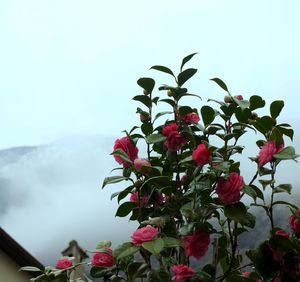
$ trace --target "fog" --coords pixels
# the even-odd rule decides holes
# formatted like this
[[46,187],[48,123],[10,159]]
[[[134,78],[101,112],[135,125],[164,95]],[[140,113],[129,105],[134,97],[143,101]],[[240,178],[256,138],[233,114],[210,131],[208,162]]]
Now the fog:
[[[0,173],[1,177],[0,198],[0,225],[30,252],[46,265],[53,264],[70,240],[76,239],[84,249],[93,249],[98,242],[104,240],[111,240],[115,246],[124,241],[129,240],[132,232],[136,227],[136,223],[129,223],[128,218],[115,218],[114,216],[117,206],[116,200],[110,200],[111,194],[126,187],[126,183],[120,183],[107,186],[104,190],[100,189],[103,180],[117,164],[110,155],[115,137],[93,136],[74,136],[60,140],[52,144],[36,147],[24,147],[5,150],[0,152]],[[278,183],[294,183],[294,193],[298,193],[299,186],[299,164],[289,160],[279,168]],[[247,183],[255,172],[255,164],[246,159],[257,154],[258,148],[249,142],[249,137],[241,140],[241,144],[245,146],[245,155],[242,159],[241,172]],[[300,149],[299,133],[296,132],[294,145],[299,153]],[[142,149],[139,156],[143,156]],[[253,138],[258,137],[253,133]],[[292,122],[294,126],[298,122]]]

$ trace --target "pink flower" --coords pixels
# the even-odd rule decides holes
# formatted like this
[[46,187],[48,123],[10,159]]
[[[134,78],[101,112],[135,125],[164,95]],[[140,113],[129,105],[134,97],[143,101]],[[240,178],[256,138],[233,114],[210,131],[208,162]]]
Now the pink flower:
[[207,232],[200,230],[196,230],[192,235],[183,237],[183,239],[182,239],[186,255],[196,257],[194,258],[199,259],[203,256],[204,256],[208,249],[210,242],[209,234]]
[[190,113],[186,115],[183,119],[185,123],[190,124],[198,124],[200,120],[199,115],[197,113],[193,112],[194,113]]
[[185,138],[178,132],[176,131],[174,131],[169,134],[167,139],[164,144],[171,152],[175,152],[181,149],[182,147],[186,142]]
[[93,255],[92,260],[92,265],[95,267],[110,267],[114,265],[114,259],[112,255],[112,250],[109,248],[105,248],[103,249],[107,252],[98,252]]
[[277,230],[279,231],[276,231],[275,235],[278,236],[284,237],[288,239],[289,239],[289,235],[286,231],[282,230]]
[[151,170],[151,164],[148,160],[139,158],[136,158],[134,161],[134,166],[136,170],[137,171],[143,173],[141,174],[146,174],[150,172]]
[[56,269],[65,269],[69,268],[73,266],[73,262],[69,259],[67,258],[63,258],[59,260],[56,263]]
[[211,154],[207,147],[203,144],[199,144],[195,150],[194,150],[192,154],[192,158],[196,163],[198,166],[202,166],[210,162],[211,160]]
[[150,225],[148,225],[146,226],[136,230],[131,237],[132,239],[132,243],[137,246],[141,246],[144,242],[152,241],[152,240],[156,239],[159,234],[158,230]]
[[[129,159],[133,162],[138,156],[138,149],[132,140],[127,136],[116,140],[114,146],[114,151],[118,150],[118,149],[123,151],[128,155]],[[120,164],[123,164],[124,167],[127,168],[131,166],[131,164],[123,160],[120,156],[116,155],[114,155],[115,160]]]
[[175,265],[171,267],[171,269],[174,273],[175,275],[172,279],[173,281],[178,282],[184,282],[191,278],[195,276],[195,272],[192,268],[187,266],[188,265]]
[[[289,217],[289,223],[291,227],[295,234],[296,233],[300,233],[300,222],[296,216],[294,215],[293,215]],[[300,209],[299,210],[298,208],[297,213],[300,213]]]
[[164,127],[162,131],[162,134],[166,136],[168,136],[173,132],[178,132],[178,125],[175,123],[171,123],[165,126]]
[[277,146],[275,141],[274,140],[270,140],[272,141],[267,142],[261,149],[259,153],[259,166],[263,166],[269,162],[272,161],[274,155],[280,152],[284,147],[284,145],[282,144],[278,146]]
[[[246,271],[242,273],[242,277],[247,278],[249,278],[251,274],[251,272]],[[243,279],[243,281],[248,281],[257,282],[261,282],[261,280],[259,279],[250,279],[252,280],[247,279]]]
[[158,191],[155,195],[155,201],[158,206],[160,206],[166,202],[166,197],[162,194],[159,192]]
[[240,101],[242,101],[244,99],[242,95],[238,95],[234,97]]
[[[133,192],[130,197],[130,201],[136,204],[138,204],[139,200],[139,193],[137,192]],[[141,206],[142,206],[146,207],[148,204],[149,200],[149,196],[147,195],[143,195],[140,200],[140,202]]]
[[221,203],[225,204],[223,205],[228,205],[236,203],[240,201],[240,192],[245,185],[243,177],[238,174],[239,173],[233,172],[229,175],[228,179],[223,178],[218,181],[216,189],[216,192]]

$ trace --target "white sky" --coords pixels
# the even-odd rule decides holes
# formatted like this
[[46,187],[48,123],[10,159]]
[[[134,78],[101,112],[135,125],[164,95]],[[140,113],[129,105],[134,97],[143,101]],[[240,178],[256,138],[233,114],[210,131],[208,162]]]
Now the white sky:
[[[296,131],[296,143],[299,149],[299,130],[300,32],[300,0],[255,0],[247,1],[235,0],[155,1],[45,0],[0,1],[0,126],[1,132],[0,149],[16,146],[45,144],[64,139],[0,169],[0,173],[11,185],[5,188],[10,194],[10,206],[1,220],[1,225],[26,248],[45,263],[55,259],[61,250],[65,248],[71,234],[85,247],[90,248],[103,239],[128,240],[130,231],[120,234],[119,230],[131,230],[133,226],[128,226],[127,219],[114,221],[116,202],[109,202],[110,193],[122,189],[122,184],[100,192],[100,183],[115,164],[110,154],[113,140],[110,136],[122,136],[121,131],[132,127],[138,120],[135,111],[138,104],[130,99],[141,92],[135,81],[142,76],[153,76],[159,85],[172,82],[168,76],[148,69],[153,65],[162,64],[178,70],[183,57],[194,52],[200,52],[188,65],[200,69],[193,81],[188,84],[191,92],[202,96],[205,100],[209,98],[222,99],[225,93],[208,79],[218,76],[225,81],[233,94],[241,94],[246,98],[254,94],[261,95],[269,102],[275,99],[284,99],[286,104],[282,117],[282,121],[291,121]],[[294,181],[297,167],[293,163],[283,176]],[[45,234],[40,237],[40,230],[33,232],[40,225]],[[94,135],[90,138],[80,137]]]
[[242,94],[246,97],[255,94],[263,95],[267,100],[284,98],[286,102],[285,118],[300,117],[298,109],[299,95],[300,61],[299,50],[300,4],[299,0],[277,1],[235,1],[231,0],[217,1],[120,1],[16,0],[18,1],[0,1],[0,95],[1,99],[0,118],[1,137],[0,148],[22,145],[33,145],[51,142],[70,135],[97,134],[119,135],[120,131],[133,125],[136,120],[135,109],[137,105],[130,100],[132,96],[141,93],[135,81],[141,76],[153,76],[158,79],[157,85],[170,82],[169,77],[148,70],[153,64],[164,64],[177,70],[184,55],[197,51],[199,54],[189,65],[200,69],[191,86],[192,93],[198,93],[205,98],[213,97],[222,99],[223,94],[209,79],[213,77],[221,77],[236,94]]

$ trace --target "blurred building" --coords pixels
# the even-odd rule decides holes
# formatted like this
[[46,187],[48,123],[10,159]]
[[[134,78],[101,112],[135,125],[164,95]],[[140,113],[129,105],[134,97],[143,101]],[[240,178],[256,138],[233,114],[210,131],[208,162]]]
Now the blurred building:
[[0,227],[0,282],[28,282],[30,278],[34,277],[40,273],[32,273],[34,272],[29,273],[24,271],[18,272],[19,268],[25,266],[32,266],[36,267],[40,269],[44,269],[44,266],[35,258],[28,252],[19,244],[8,234]]

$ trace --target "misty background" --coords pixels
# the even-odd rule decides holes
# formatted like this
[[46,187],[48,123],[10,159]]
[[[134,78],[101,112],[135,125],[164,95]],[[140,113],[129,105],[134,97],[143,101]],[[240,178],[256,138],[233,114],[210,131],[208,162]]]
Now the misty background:
[[[113,241],[114,246],[129,239],[136,225],[125,219],[113,218],[118,204],[110,199],[110,195],[123,188],[122,184],[116,184],[101,190],[102,181],[117,164],[110,155],[115,139],[123,135],[122,130],[129,129],[138,122],[138,116],[134,113],[138,104],[130,99],[135,95],[142,93],[136,82],[139,77],[150,76],[156,79],[157,85],[173,83],[168,76],[148,69],[153,65],[160,64],[178,71],[183,57],[194,52],[200,53],[188,64],[199,71],[187,86],[192,93],[199,94],[205,103],[208,98],[222,99],[225,93],[208,79],[218,77],[224,80],[234,95],[243,95],[246,99],[255,94],[263,96],[268,105],[272,100],[284,99],[286,103],[279,122],[289,122],[295,129],[295,149],[300,152],[299,130],[300,114],[299,109],[300,49],[299,26],[300,2],[296,0],[280,1],[227,1],[150,1],[82,1],[15,0],[0,2],[0,33],[2,41],[0,48],[0,131],[0,225],[23,246],[44,264],[53,264],[70,240],[76,239],[84,249],[93,249],[98,242],[107,239]],[[291,161],[281,167],[278,178],[279,183],[292,183],[296,195],[300,186],[299,164]],[[247,182],[252,176],[256,166],[250,162],[243,162],[241,170]],[[247,153],[245,157],[257,155],[257,147],[251,146],[247,138],[242,141]],[[203,104],[194,99],[185,99],[199,109]],[[297,197],[292,198],[299,205]]]

